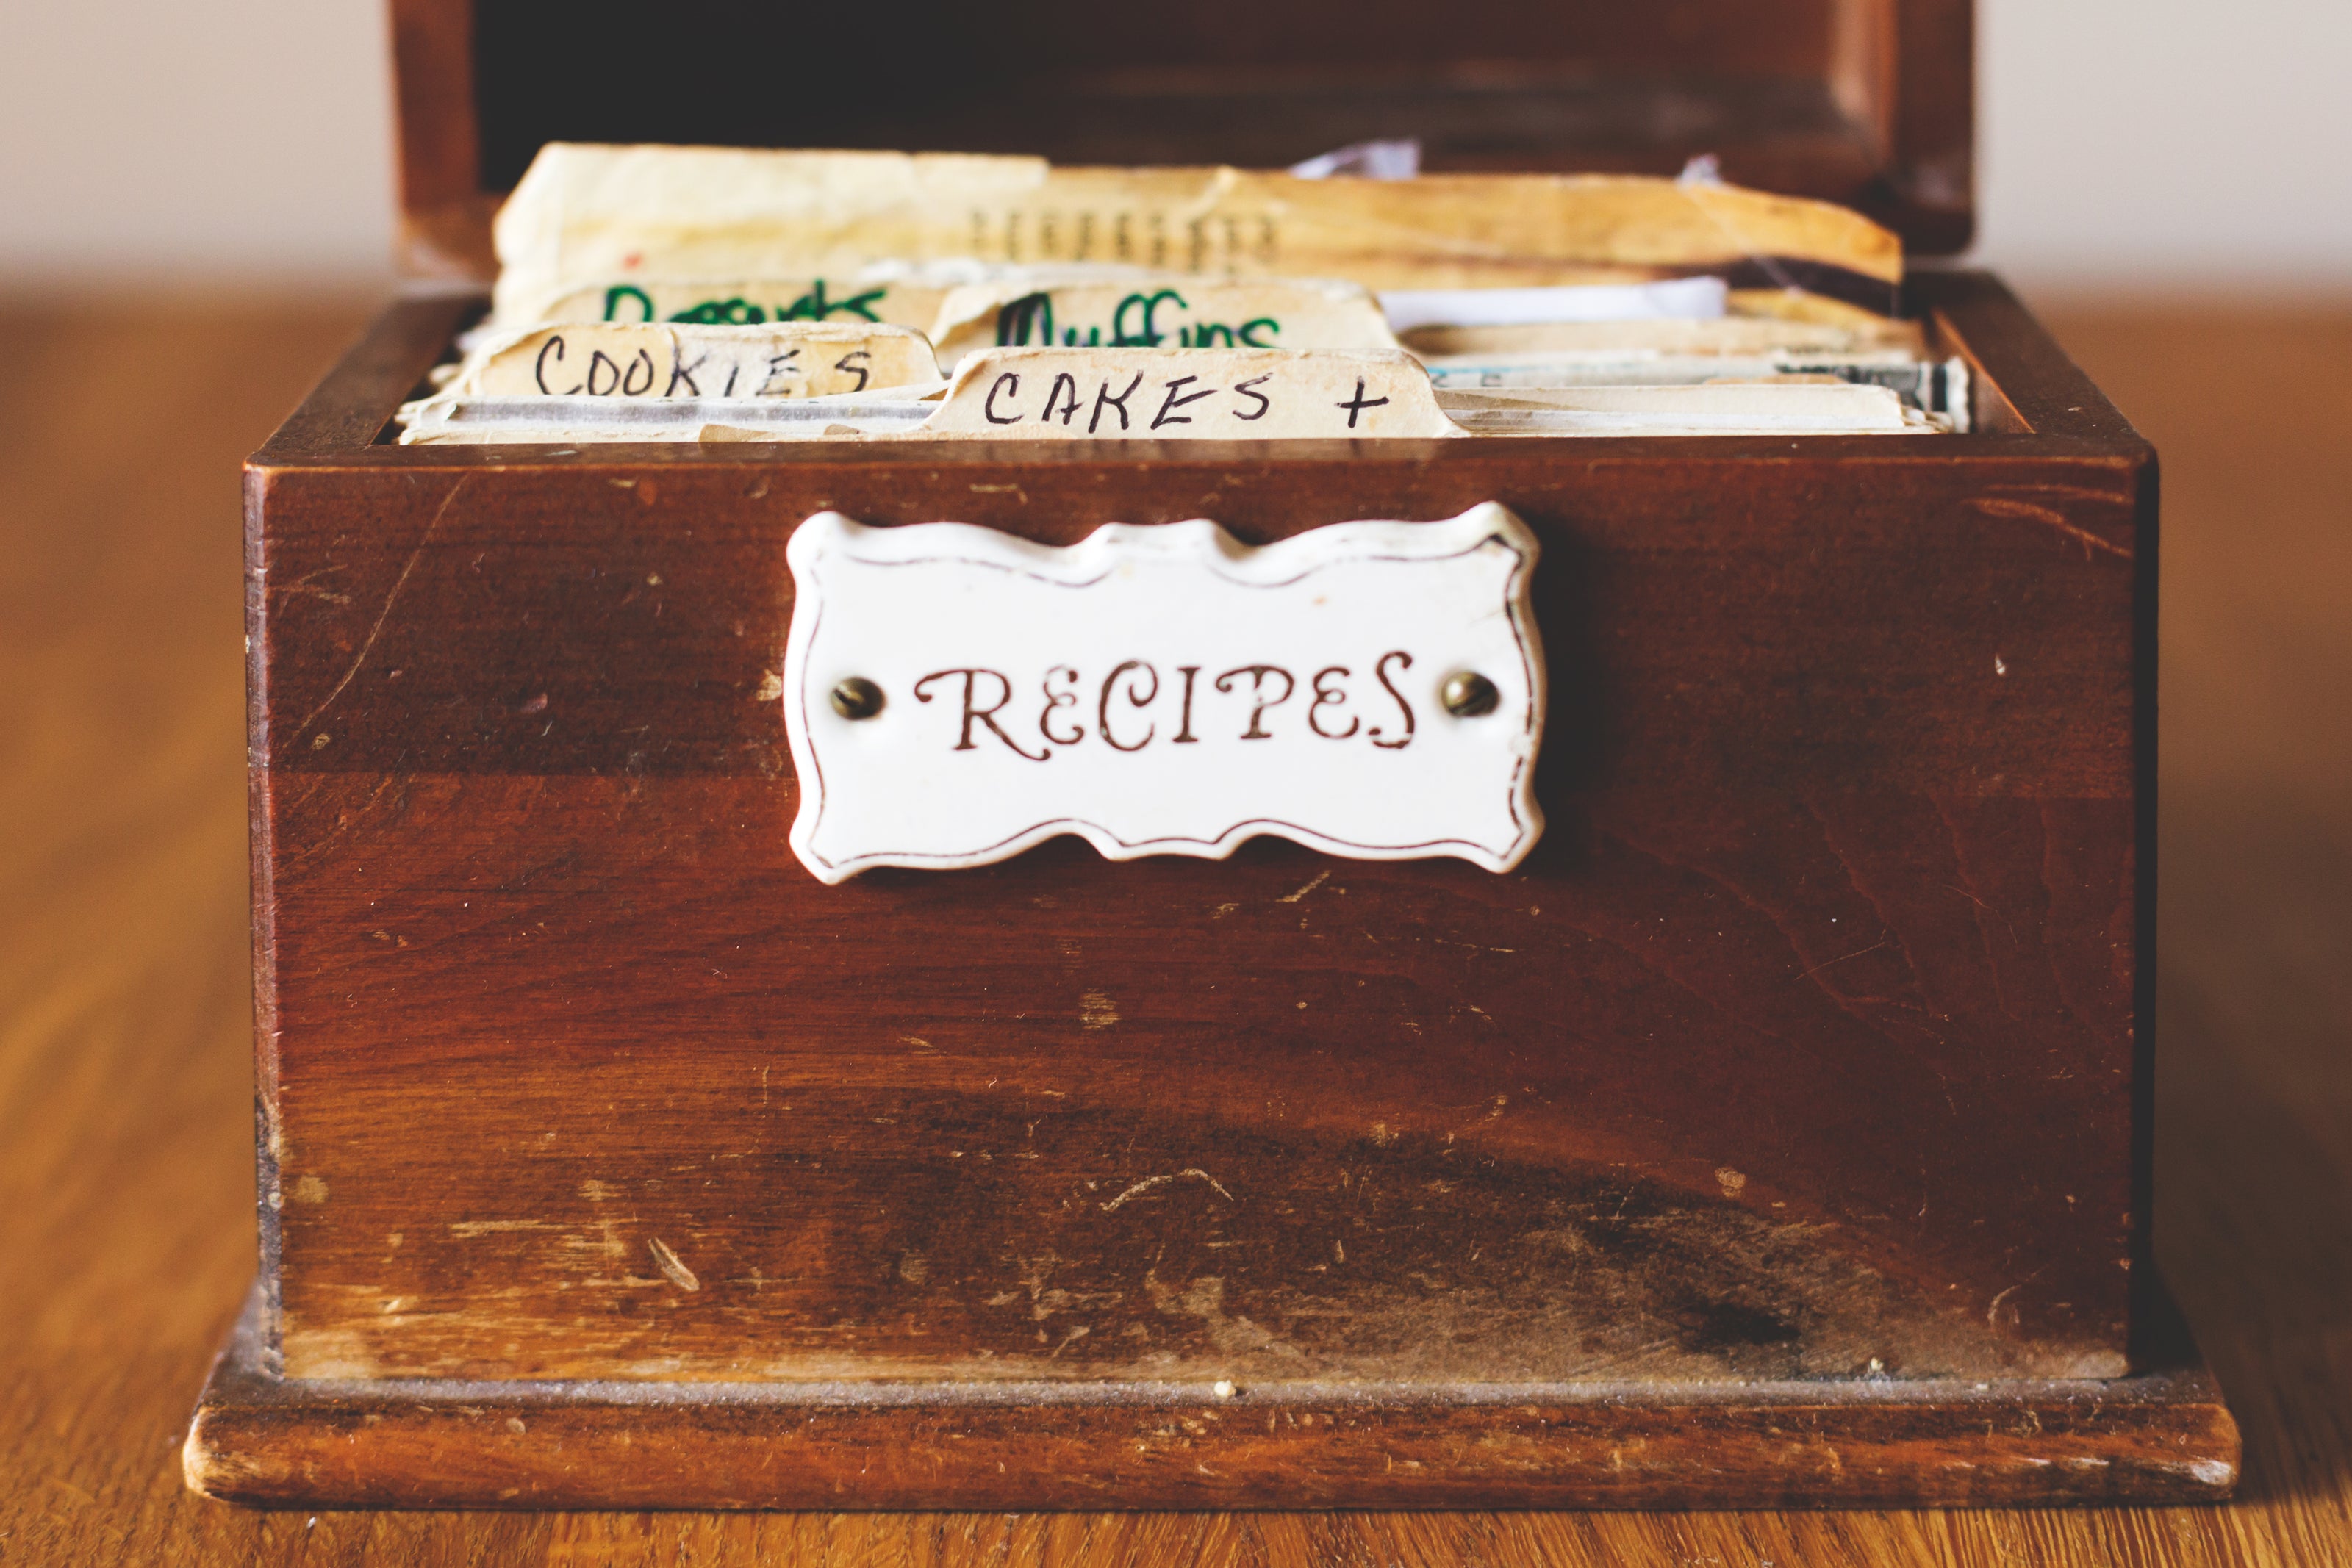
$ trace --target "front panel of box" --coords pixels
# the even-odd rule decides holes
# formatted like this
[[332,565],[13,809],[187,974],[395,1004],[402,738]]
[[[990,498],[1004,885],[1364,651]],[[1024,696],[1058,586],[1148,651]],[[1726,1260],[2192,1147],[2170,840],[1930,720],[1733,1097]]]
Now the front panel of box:
[[[1064,459],[281,470],[257,482],[257,776],[266,1095],[284,1368],[296,1376],[1377,1382],[1389,1386],[1800,1375],[2112,1375],[2124,1368],[2132,1242],[2136,809],[2132,769],[2137,470],[2112,460],[1734,455],[1589,459],[1537,442],[1492,454]],[[1352,519],[1439,520],[1492,499],[1523,517],[1542,547],[1529,600],[1550,682],[1537,789],[1548,828],[1509,872],[1449,860],[1356,861],[1263,838],[1222,859],[1111,860],[1067,837],[968,870],[872,869],[827,886],[786,841],[800,800],[781,709],[794,528],[827,509],[875,525],[961,520],[1062,546],[1105,524],[1213,519],[1251,545]]]

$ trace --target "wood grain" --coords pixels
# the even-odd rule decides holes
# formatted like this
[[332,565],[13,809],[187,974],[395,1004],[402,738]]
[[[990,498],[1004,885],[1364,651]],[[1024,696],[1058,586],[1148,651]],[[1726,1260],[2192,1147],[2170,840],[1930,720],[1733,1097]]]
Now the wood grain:
[[2219,1501],[2235,1488],[2240,1448],[2235,1425],[2173,1320],[2153,1356],[2165,1370],[2096,1381],[1870,1378],[1690,1385],[1650,1379],[1564,1386],[1472,1385],[1369,1399],[1356,1382],[1272,1386],[1003,1385],[806,1385],[287,1379],[269,1370],[258,1284],[197,1411],[185,1456],[190,1483],[208,1496],[260,1506],[962,1509],[1135,1507],[1178,1508],[1744,1508]]
[[[2146,595],[2154,517],[2145,444],[2123,430],[1911,441],[1291,443],[1101,455],[1050,445],[555,452],[314,447],[255,465],[247,524],[272,1337],[289,1376],[1197,1381],[1353,1385],[1368,1396],[1600,1378],[2117,1376],[2128,1364],[2143,1081],[2135,1021]],[[1059,545],[1100,527],[1210,515],[1253,544],[1358,517],[1445,517],[1487,499],[1508,504],[1544,541],[1533,593],[1554,695],[1538,789],[1554,828],[1507,879],[1439,862],[1350,865],[1270,841],[1223,861],[1111,864],[1066,843],[970,875],[877,874],[828,890],[798,871],[777,831],[797,800],[771,682],[793,603],[782,549],[802,518],[829,507],[879,524],[955,517]],[[2018,404],[2116,421],[1996,283],[1964,274],[1914,281]],[[388,412],[415,376],[392,357],[422,305],[396,313],[320,401]]]
[[481,189],[474,72],[475,16],[471,0],[394,0],[390,13],[399,153],[403,262],[411,276],[488,276],[489,206]]
[[[2352,697],[2352,642],[2342,612],[2352,470],[2337,435],[2352,412],[2335,371],[2352,351],[2352,312],[2061,314],[2061,330],[2167,453],[2168,545],[2158,1250],[2246,1428],[2249,1475],[2242,1501],[2215,1511],[2048,1513],[836,1516],[254,1514],[201,1502],[181,1490],[176,1444],[206,1360],[238,1304],[252,1261],[234,458],[270,427],[358,312],[161,311],[110,302],[77,310],[15,309],[0,320],[14,361],[39,370],[0,392],[0,475],[5,475],[0,789],[15,828],[0,850],[0,1557],[12,1561],[614,1562],[751,1561],[1308,1563],[2318,1563],[2352,1555],[2352,1449],[2337,1415],[2351,1392],[2352,1082],[2336,1044],[2351,999],[2338,956],[2352,938],[2352,739],[2335,720]],[[184,371],[136,444],[122,430],[158,354]]]
[[[1587,802],[1520,877],[1464,888],[1447,868],[1339,866],[1270,843],[1222,861],[1107,865],[1081,844],[1059,843],[967,878],[871,876],[816,900],[774,831],[791,814],[791,781],[299,775],[282,789],[274,956],[284,1353],[292,1375],[1303,1379],[1357,1378],[1386,1387],[1603,1376],[2080,1374],[2121,1370],[2129,1273],[2128,984],[2116,971],[2117,893],[2128,911],[2129,814],[2116,802],[1859,800],[1717,809],[1698,831],[1664,806]],[[1956,879],[2019,924],[1989,965]],[[1936,1040],[1910,1028],[1884,996],[1917,997],[1946,1021]],[[658,1239],[702,1279],[682,1291],[654,1267]],[[1118,1203],[1132,1185],[1189,1169],[1204,1175]],[[1788,977],[1845,958],[1831,987]],[[1896,952],[1950,953],[1913,974]]]

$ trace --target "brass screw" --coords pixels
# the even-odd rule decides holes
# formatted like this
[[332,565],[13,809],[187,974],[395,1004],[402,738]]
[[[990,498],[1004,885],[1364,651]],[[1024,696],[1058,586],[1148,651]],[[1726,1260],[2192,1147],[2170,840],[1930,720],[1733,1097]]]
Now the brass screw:
[[1458,717],[1475,717],[1493,713],[1499,705],[1500,695],[1495,685],[1485,676],[1474,672],[1462,672],[1448,677],[1441,690],[1442,700],[1448,712]]
[[835,711],[843,717],[853,721],[872,717],[881,711],[885,703],[884,694],[877,685],[864,677],[853,676],[840,681],[831,691],[830,701]]

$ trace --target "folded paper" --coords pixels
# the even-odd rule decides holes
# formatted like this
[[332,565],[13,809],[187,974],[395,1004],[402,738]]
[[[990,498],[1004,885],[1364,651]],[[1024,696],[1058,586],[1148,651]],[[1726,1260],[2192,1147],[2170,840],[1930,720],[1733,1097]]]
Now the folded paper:
[[648,278],[836,276],[884,260],[916,266],[955,258],[987,264],[1118,263],[1206,277],[1339,277],[1377,289],[1636,283],[1707,273],[1769,297],[1790,293],[1885,312],[1903,265],[1897,236],[1844,207],[1729,187],[1632,176],[1445,175],[1395,181],[1311,178],[1229,168],[1057,168],[1028,157],[549,143],[541,152],[496,219],[499,319],[569,287]]

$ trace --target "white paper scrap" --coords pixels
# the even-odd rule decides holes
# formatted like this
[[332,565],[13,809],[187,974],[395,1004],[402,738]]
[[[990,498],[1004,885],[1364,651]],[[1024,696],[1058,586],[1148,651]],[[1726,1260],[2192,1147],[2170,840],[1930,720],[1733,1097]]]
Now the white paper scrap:
[[1390,290],[1379,296],[1391,330],[1402,333],[1428,326],[1474,327],[1652,319],[1709,319],[1724,317],[1727,309],[1728,288],[1723,278],[1707,276],[1642,284],[1475,289]]
[[1371,140],[1350,144],[1292,164],[1286,172],[1297,178],[1319,179],[1339,176],[1358,176],[1377,180],[1402,180],[1416,178],[1420,172],[1423,146],[1417,138]]

